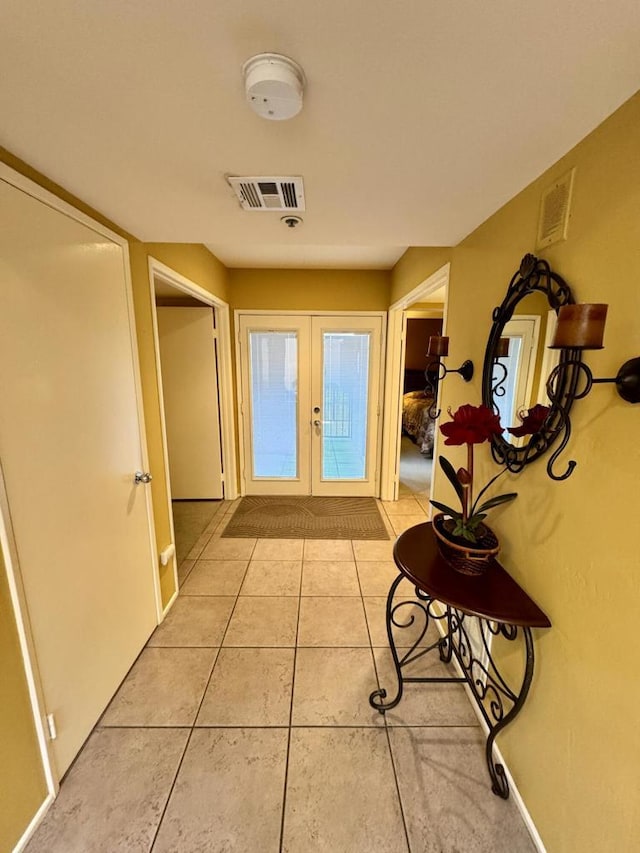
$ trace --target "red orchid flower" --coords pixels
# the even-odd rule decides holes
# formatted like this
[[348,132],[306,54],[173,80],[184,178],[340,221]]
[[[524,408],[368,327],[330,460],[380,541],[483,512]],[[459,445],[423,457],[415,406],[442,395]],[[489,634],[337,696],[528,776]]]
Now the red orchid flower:
[[550,407],[538,404],[533,407],[525,414],[519,413],[522,424],[516,427],[507,428],[509,433],[516,437],[521,437],[538,433],[541,429],[544,422],[550,410]]
[[452,464],[443,456],[439,457],[440,466],[455,490],[461,506],[461,511],[434,500],[430,501],[433,506],[454,521],[453,535],[471,542],[477,542],[477,532],[488,510],[514,499],[517,495],[513,493],[496,496],[481,503],[480,500],[487,490],[507,469],[505,468],[496,475],[482,488],[474,501],[473,491],[474,469],[474,445],[482,443],[503,432],[498,415],[484,405],[476,406],[468,404],[462,406],[454,413],[449,410],[452,421],[440,426],[440,430],[446,438],[445,445],[467,445],[467,466],[455,470]]
[[453,420],[440,426],[441,433],[446,436],[445,445],[479,444],[489,440],[493,435],[502,433],[503,429],[500,424],[499,417],[490,409],[484,405],[476,406],[467,404],[460,407],[455,413],[449,412]]

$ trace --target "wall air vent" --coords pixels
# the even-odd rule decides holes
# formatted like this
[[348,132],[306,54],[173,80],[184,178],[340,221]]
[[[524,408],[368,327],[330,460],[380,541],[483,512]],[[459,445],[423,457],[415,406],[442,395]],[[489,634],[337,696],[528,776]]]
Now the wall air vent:
[[541,199],[536,246],[539,250],[567,238],[575,168],[562,176],[544,191]]
[[237,177],[227,176],[227,181],[233,189],[243,209],[254,211],[305,211],[305,205],[303,181],[302,177]]

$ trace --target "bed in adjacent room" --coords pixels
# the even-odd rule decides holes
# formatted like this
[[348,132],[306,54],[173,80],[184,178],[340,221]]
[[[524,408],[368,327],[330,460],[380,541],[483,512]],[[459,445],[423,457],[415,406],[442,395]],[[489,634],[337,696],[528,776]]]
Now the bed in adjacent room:
[[429,409],[433,401],[433,396],[425,390],[426,383],[424,371],[406,369],[405,374],[402,413],[402,429],[419,448],[421,453],[430,458],[433,454],[434,432],[435,422],[429,415]]

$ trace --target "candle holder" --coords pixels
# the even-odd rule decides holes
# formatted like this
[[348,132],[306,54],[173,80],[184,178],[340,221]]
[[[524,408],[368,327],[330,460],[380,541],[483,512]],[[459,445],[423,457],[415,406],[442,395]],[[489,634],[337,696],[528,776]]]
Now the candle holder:
[[[427,358],[432,357],[432,361],[428,362],[425,372],[425,377],[427,384],[427,389],[433,397],[433,401],[429,408],[428,413],[433,420],[437,419],[441,413],[441,409],[436,409],[437,390],[440,382],[450,373],[459,373],[467,383],[473,378],[474,368],[472,361],[468,359],[457,369],[447,368],[440,359],[448,355],[449,343],[449,337],[437,335],[430,336],[427,353]],[[429,375],[437,372],[435,382]]]
[[[603,340],[608,305],[602,304],[571,304],[559,309],[556,331],[549,348],[571,350],[571,356],[559,364],[551,373],[547,382],[547,395],[560,416],[560,428],[564,433],[561,443],[551,456],[547,466],[548,475],[555,480],[563,480],[569,477],[577,465],[576,460],[570,460],[563,475],[554,473],[553,467],[558,457],[568,443],[571,433],[571,425],[568,410],[572,401],[585,398],[596,384],[615,384],[618,394],[627,402],[640,404],[640,357],[633,358],[625,362],[614,377],[596,378],[589,367],[582,359],[582,350],[603,349]],[[573,384],[571,399],[561,403],[559,389],[564,373],[568,367],[574,368],[577,376],[583,380],[581,389],[579,380]]]

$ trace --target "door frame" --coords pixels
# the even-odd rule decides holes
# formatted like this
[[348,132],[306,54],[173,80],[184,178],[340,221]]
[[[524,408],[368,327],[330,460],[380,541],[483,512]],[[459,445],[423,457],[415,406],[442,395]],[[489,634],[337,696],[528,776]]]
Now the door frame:
[[[230,305],[194,282],[153,257],[149,255],[148,266],[154,352],[156,372],[156,384],[159,401],[162,445],[166,488],[166,498],[172,545],[175,541],[165,410],[159,342],[158,321],[156,305],[155,280],[160,280],[189,296],[212,308],[214,312],[217,344],[217,361],[221,446],[223,474],[223,499],[230,500],[237,498],[237,480],[233,386],[231,363]],[[177,570],[177,560],[173,560],[175,592],[165,608],[165,614],[169,610],[177,597],[179,589]]]
[[[524,389],[519,406],[517,395],[514,415],[516,416],[515,424],[517,421],[517,413],[522,410],[527,410],[534,405],[533,398],[533,385],[536,372],[535,368],[539,346],[541,319],[540,315],[520,314],[515,314],[504,324],[503,336],[508,338],[519,337],[525,342],[527,334],[513,334],[513,328],[518,322],[531,323],[531,341],[529,350],[521,364],[521,368],[516,377],[515,391],[516,395],[521,379],[521,370],[526,365],[526,369]],[[516,440],[517,444],[521,445],[522,441]],[[548,373],[541,376],[549,376]]]
[[[442,334],[446,335],[448,307],[448,289],[451,263],[447,263],[404,296],[391,305],[388,312],[388,321],[382,443],[381,482],[380,496],[382,500],[394,501],[398,500],[403,377],[405,358],[405,340],[407,311],[411,305],[445,285],[447,290],[442,319]],[[438,431],[435,429],[433,457],[437,459]],[[441,388],[439,384],[436,405],[439,404]],[[432,497],[435,477],[431,478],[431,495]]]
[[[253,316],[278,317],[294,316],[309,317],[330,316],[341,317],[380,317],[382,321],[380,349],[380,370],[378,394],[379,403],[378,422],[378,436],[382,439],[378,443],[378,450],[376,456],[375,495],[379,495],[380,487],[382,448],[384,436],[384,429],[382,421],[383,410],[382,406],[386,366],[385,359],[387,336],[386,311],[336,311],[310,310],[234,309],[234,328],[236,368],[240,378],[242,369],[241,348],[240,317],[248,315]],[[244,439],[243,416],[242,381],[238,378],[237,411],[239,428],[238,433],[238,456],[240,468],[240,495],[246,495],[246,476],[247,450]]]
[[[16,850],[23,849],[57,794],[60,781],[48,746],[49,742],[45,727],[45,705],[43,699],[43,691],[38,669],[36,648],[30,626],[23,583],[4,479],[0,467],[0,545],[2,549],[30,701],[47,790],[47,794],[16,846]],[[123,254],[123,263],[129,332],[131,342],[133,374],[138,422],[138,429],[142,463],[145,470],[149,469],[149,462],[142,397],[142,385],[139,363],[128,240],[118,234],[15,170],[0,161],[0,179],[53,209],[86,226],[121,247]],[[144,490],[150,548],[150,569],[158,622],[162,620],[162,610],[159,574],[155,563],[156,545],[152,503],[149,489]]]

